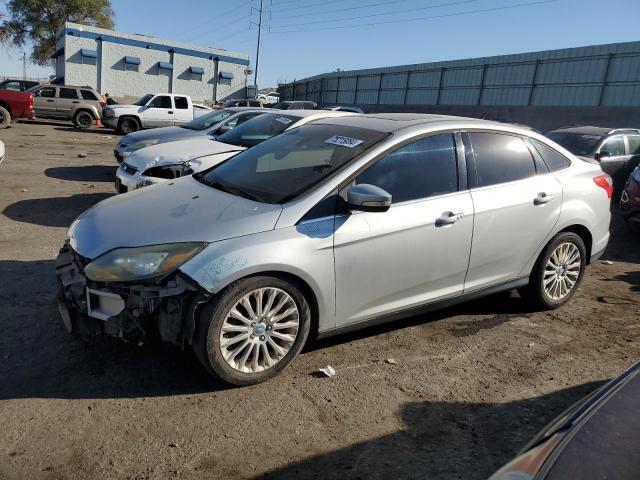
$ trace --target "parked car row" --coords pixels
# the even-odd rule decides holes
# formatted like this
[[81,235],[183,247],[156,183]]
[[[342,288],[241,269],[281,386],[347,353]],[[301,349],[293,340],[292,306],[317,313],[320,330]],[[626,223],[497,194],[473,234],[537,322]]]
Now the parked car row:
[[541,308],[556,308],[568,301],[577,289],[588,264],[599,257],[608,243],[612,181],[597,162],[584,160],[532,129],[481,120],[418,114],[363,114],[325,110],[274,110],[235,108],[215,111],[183,126],[126,135],[113,152],[122,163],[117,172],[116,189],[126,193],[104,200],[74,221],[56,263],[61,318],[71,332],[112,335],[139,344],[154,330],[164,341],[191,346],[206,369],[222,380],[239,386],[269,380],[292,362],[310,337],[327,336],[513,288]]

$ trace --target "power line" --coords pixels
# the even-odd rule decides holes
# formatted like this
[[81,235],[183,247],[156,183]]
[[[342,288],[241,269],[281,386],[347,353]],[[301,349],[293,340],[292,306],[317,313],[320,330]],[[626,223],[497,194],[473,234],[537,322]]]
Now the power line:
[[353,7],[339,9],[327,10],[319,12],[310,12],[299,14],[294,15],[278,16],[277,19],[297,18],[309,15],[320,15],[339,12],[355,10],[359,10],[363,8],[373,7],[380,6],[387,6],[391,4],[399,3],[403,3],[412,0],[391,0],[387,1]]
[[240,5],[226,11],[220,14],[216,14],[216,16],[196,25],[192,27],[187,31],[184,31],[179,34],[180,35],[187,33],[189,34],[187,38],[193,38],[192,32],[199,30],[204,26],[209,27],[221,18],[233,13],[248,5],[252,3],[252,0],[248,0]]
[[454,13],[415,18],[375,22],[363,24],[355,24],[339,26],[305,29],[293,30],[275,31],[271,30],[270,33],[279,34],[305,32],[334,30],[352,28],[364,27],[400,23],[404,23],[427,20],[468,15],[480,13],[499,11],[523,7],[554,3],[558,2],[560,0],[543,0],[539,1],[518,4],[491,8],[466,11]]
[[[293,7],[288,7],[283,9],[269,10],[272,12],[277,12],[286,10],[290,11],[291,10],[296,10],[318,6],[316,5],[301,5],[303,6]],[[324,7],[324,5],[342,2],[345,0],[327,0],[322,2]]]
[[309,22],[285,25],[269,25],[274,28],[284,28],[292,26],[300,26],[316,24],[338,22],[352,20],[399,14],[438,8],[479,2],[481,0],[459,0],[456,1],[433,5],[389,12],[385,12],[367,15],[352,17],[341,19],[328,19]]

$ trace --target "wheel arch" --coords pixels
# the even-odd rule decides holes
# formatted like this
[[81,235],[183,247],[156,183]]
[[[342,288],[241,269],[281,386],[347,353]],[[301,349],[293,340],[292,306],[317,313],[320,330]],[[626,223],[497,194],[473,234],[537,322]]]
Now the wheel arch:
[[86,112],[90,114],[94,121],[98,118],[97,114],[91,109],[86,107],[81,107],[76,109],[73,113],[72,118],[75,119],[76,115],[77,115],[82,112]]
[[306,299],[309,305],[311,316],[311,321],[309,338],[317,337],[320,327],[321,308],[320,305],[321,301],[318,296],[315,289],[308,280],[304,278],[304,272],[295,272],[290,270],[280,269],[270,266],[263,269],[251,269],[247,271],[239,271],[235,274],[228,277],[216,285],[214,290],[210,292],[214,295],[218,295],[223,291],[231,284],[244,279],[261,276],[272,276],[292,283],[299,287]]
[[585,226],[581,224],[572,224],[562,229],[558,233],[566,232],[570,232],[575,234],[579,236],[582,240],[585,245],[586,253],[586,264],[589,264],[590,262],[592,252],[593,238],[591,231]]
[[13,118],[13,113],[11,108],[9,104],[3,101],[0,101],[0,107],[5,108],[10,114]]

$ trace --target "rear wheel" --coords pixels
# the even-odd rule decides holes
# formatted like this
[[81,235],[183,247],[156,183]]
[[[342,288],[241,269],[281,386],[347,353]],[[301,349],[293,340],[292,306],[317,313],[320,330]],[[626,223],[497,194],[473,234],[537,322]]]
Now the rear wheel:
[[118,127],[118,131],[122,134],[126,135],[140,130],[140,125],[137,119],[132,117],[123,117],[119,122]]
[[552,239],[543,251],[537,261],[531,276],[529,286],[519,292],[524,296],[540,307],[548,309],[555,309],[567,302],[575,293],[582,279],[586,264],[586,250],[583,240],[577,235],[570,232],[561,232]]
[[295,284],[277,277],[264,276],[243,279],[231,285],[200,312],[194,337],[193,348],[201,363],[214,375],[227,383],[242,386],[263,382],[280,373],[298,355],[307,339],[311,322],[309,305],[301,291]]
[[1,106],[0,107],[0,129],[2,129],[6,128],[10,125],[11,121],[11,115],[9,111],[5,108]]
[[94,120],[92,115],[87,111],[83,110],[75,113],[74,118],[73,116],[73,121],[76,127],[84,129],[90,128]]

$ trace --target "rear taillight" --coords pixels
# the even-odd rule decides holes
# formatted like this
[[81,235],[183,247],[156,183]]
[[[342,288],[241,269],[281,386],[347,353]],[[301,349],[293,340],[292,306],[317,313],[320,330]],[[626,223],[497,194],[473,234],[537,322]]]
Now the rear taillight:
[[106,106],[106,102],[105,101],[101,101],[99,102],[101,107],[104,108]]
[[33,107],[33,96],[34,95],[30,94],[27,101],[26,105],[26,109],[28,110],[31,110]]
[[607,193],[609,199],[612,198],[613,190],[613,182],[611,177],[607,174],[604,174],[593,178],[595,184],[604,189]]

